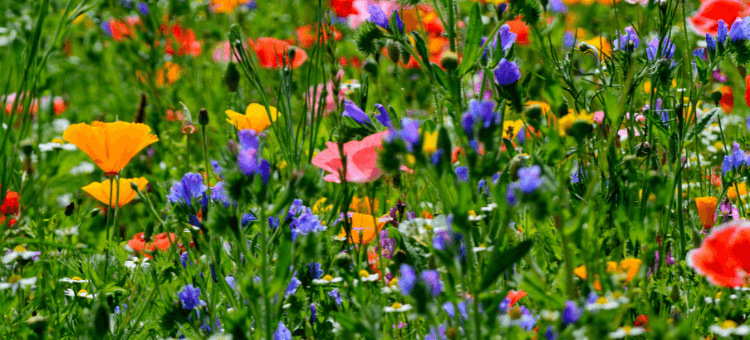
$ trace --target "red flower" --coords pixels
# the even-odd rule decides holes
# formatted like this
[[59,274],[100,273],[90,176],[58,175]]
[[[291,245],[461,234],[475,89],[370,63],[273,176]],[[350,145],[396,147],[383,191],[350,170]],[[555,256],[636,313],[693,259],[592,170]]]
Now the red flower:
[[519,17],[514,20],[506,22],[509,26],[511,31],[517,35],[516,42],[518,45],[525,46],[530,44],[529,35],[529,29],[527,25],[521,20],[521,17]]
[[726,25],[730,25],[734,22],[736,18],[745,16],[747,11],[743,2],[739,0],[705,0],[701,5],[697,13],[688,19],[694,32],[703,35],[708,34],[717,35],[718,23],[720,19],[724,21]]
[[17,214],[19,210],[19,194],[16,192],[8,191],[4,200],[0,208],[0,213],[4,215],[11,214]]
[[745,77],[746,87],[745,97],[747,105],[750,106],[750,74]]
[[750,222],[743,220],[736,220],[713,228],[711,232],[704,240],[700,248],[691,250],[687,256],[688,265],[695,269],[698,273],[705,276],[714,285],[726,287],[738,287],[743,285],[749,277],[747,273],[750,273],[750,252],[746,251],[750,245]]
[[510,300],[509,301],[509,307],[511,307],[522,298],[526,296],[528,294],[522,290],[517,291],[513,290],[510,290],[506,296],[506,299]]
[[[128,241],[127,246],[148,258],[153,258],[148,252],[154,252],[157,248],[165,253],[172,243],[176,242],[176,237],[174,233],[169,233],[169,236],[164,232],[153,236],[151,242],[147,244],[144,238],[144,233],[141,232],[134,235],[132,239]],[[183,248],[181,244],[177,245]]]
[[723,111],[727,114],[731,113],[733,109],[734,105],[734,100],[732,87],[724,85],[719,88],[719,90],[722,94],[722,96],[719,103]]
[[165,47],[165,52],[170,55],[175,55],[174,44],[173,38],[176,42],[178,47],[177,55],[191,55],[195,57],[200,56],[202,49],[201,42],[196,39],[196,35],[192,29],[183,29],[180,25],[176,24],[170,27],[168,31],[171,35]]
[[255,41],[251,39],[248,41],[257,54],[260,64],[265,68],[279,68],[282,64],[282,60],[284,60],[283,64],[291,64],[292,67],[296,68],[302,65],[307,60],[307,55],[305,51],[297,48],[294,49],[294,57],[290,63],[286,52],[293,47],[287,42],[273,38],[269,38],[259,38]]
[[635,321],[634,324],[636,327],[641,327],[648,328],[648,317],[645,315],[642,314],[638,316]]
[[[312,47],[316,43],[318,39],[317,30],[317,25],[308,25],[302,26],[296,29],[297,36],[297,40],[300,46],[306,49]],[[323,28],[323,41],[327,41],[329,35],[327,29],[330,27],[333,33],[334,38],[337,42],[342,39],[342,34],[332,26],[327,26]]]
[[358,10],[354,8],[354,0],[331,0],[330,2],[331,6],[338,17],[346,17],[350,15],[354,15],[359,14]]

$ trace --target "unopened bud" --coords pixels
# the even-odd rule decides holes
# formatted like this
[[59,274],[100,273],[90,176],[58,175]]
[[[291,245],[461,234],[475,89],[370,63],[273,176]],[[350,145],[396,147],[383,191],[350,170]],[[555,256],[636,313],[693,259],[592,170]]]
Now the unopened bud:
[[199,124],[204,126],[208,124],[209,122],[209,118],[207,110],[204,108],[202,108],[199,113],[198,120]]
[[234,62],[230,62],[227,67],[224,78],[225,83],[230,93],[231,92],[237,92],[239,86],[240,78],[240,74],[235,63]]
[[717,91],[712,92],[711,95],[712,100],[718,105],[723,95],[722,96],[722,92],[717,90]]
[[139,104],[137,111],[135,116],[134,123],[143,123],[145,120],[145,111],[147,104],[147,96],[145,93],[141,93]]
[[376,60],[372,58],[367,58],[363,63],[363,69],[367,72],[376,77],[377,77],[378,71],[378,64]]
[[136,183],[135,182],[131,182],[129,183],[132,190],[138,192],[139,190],[139,189]]
[[71,202],[66,206],[65,212],[65,216],[70,216],[73,214],[75,207],[75,203]]
[[453,70],[457,69],[458,65],[458,58],[455,52],[447,51],[445,52],[444,52],[440,61],[440,64],[444,69],[449,70]]
[[396,63],[398,62],[401,55],[401,52],[399,47],[397,43],[393,41],[389,41],[386,45],[386,50],[389,58],[392,62]]

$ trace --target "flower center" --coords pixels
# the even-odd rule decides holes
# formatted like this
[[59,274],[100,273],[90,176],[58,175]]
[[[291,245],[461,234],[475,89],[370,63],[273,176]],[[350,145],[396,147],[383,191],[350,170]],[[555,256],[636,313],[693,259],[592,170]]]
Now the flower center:
[[13,250],[15,252],[23,252],[27,251],[27,249],[20,245],[16,246]]
[[400,303],[396,302],[394,303],[393,303],[391,307],[392,307],[392,308],[397,310],[402,308],[402,305]]
[[326,275],[321,279],[329,282],[330,282],[334,279],[333,278],[332,276],[327,274],[328,275]]
[[737,323],[731,320],[726,320],[721,323],[720,327],[724,329],[736,328],[737,327]]
[[602,305],[608,303],[608,301],[606,297],[601,297],[596,300],[596,303]]
[[9,278],[8,283],[13,284],[21,280],[22,279],[20,275],[14,274]]
[[79,277],[75,276],[71,279],[74,281],[82,281],[83,279]]
[[81,289],[78,293],[78,296],[87,296],[88,294],[88,293],[85,289]]
[[625,333],[625,334],[629,335],[631,333],[632,329],[632,327],[625,325],[627,326],[623,326],[622,328]]
[[516,307],[511,308],[510,312],[509,310],[509,315],[511,319],[516,320],[521,318],[522,314],[522,313],[519,307],[516,306]]
[[619,299],[623,297],[623,294],[620,292],[615,292],[611,294],[614,299]]
[[392,287],[398,284],[398,280],[397,278],[393,278],[389,283],[389,286]]
[[363,278],[367,278],[369,275],[369,274],[366,270],[362,270],[359,272],[359,276]]

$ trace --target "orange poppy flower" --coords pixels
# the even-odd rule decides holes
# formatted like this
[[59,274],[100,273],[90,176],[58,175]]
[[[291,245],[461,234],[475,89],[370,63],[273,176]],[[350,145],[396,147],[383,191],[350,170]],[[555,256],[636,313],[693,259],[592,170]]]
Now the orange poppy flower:
[[354,6],[354,0],[330,0],[330,4],[336,16],[341,17],[346,17],[350,15],[355,15],[360,13]]
[[[308,24],[300,27],[296,29],[297,36],[299,44],[302,48],[309,48],[313,46],[317,42],[318,38],[317,31],[317,25]],[[323,29],[323,41],[327,41],[329,37],[327,30],[330,27],[333,33],[334,39],[335,41],[341,40],[342,36],[341,32],[337,31],[334,26],[324,26]]]
[[734,99],[732,87],[724,85],[719,88],[720,93],[721,92],[722,96],[719,103],[723,111],[727,114],[731,113],[733,109],[734,105]]
[[733,185],[731,185],[727,191],[727,197],[728,197],[733,200],[738,198],[738,191],[737,189],[739,189],[739,195],[740,197],[748,195],[747,194],[747,187],[745,182],[740,182],[742,183],[737,183],[737,188]]
[[706,277],[712,284],[725,287],[739,287],[748,282],[748,272],[750,272],[750,253],[746,252],[750,244],[750,224],[745,220],[737,220],[715,227],[705,239],[700,247],[692,250],[687,255],[687,264],[700,274]]
[[[174,233],[169,233],[169,236],[164,232],[154,235],[150,243],[146,243],[143,232],[139,232],[133,236],[133,238],[127,242],[127,246],[136,252],[136,253],[144,255],[151,260],[152,256],[146,252],[153,252],[158,249],[164,252],[169,248],[171,244],[176,242],[176,237]],[[179,243],[178,246],[183,247]]]
[[529,35],[529,29],[527,25],[523,22],[520,17],[520,16],[514,20],[506,22],[509,26],[511,31],[517,35],[516,42],[518,45],[525,46],[530,44]]
[[[351,232],[350,243],[365,245],[367,244],[377,237],[376,232],[380,232],[386,223],[387,222],[377,222],[377,231],[375,229],[375,219],[372,215],[356,213],[350,213],[351,215],[352,228]],[[346,231],[342,228],[336,239],[341,240],[346,240]]]
[[83,123],[70,125],[63,134],[64,140],[75,145],[91,157],[94,162],[104,171],[107,176],[119,173],[137,153],[147,146],[158,141],[158,137],[152,135],[150,127],[144,124],[124,122],[104,123],[95,121],[90,125]]
[[697,208],[701,222],[704,228],[708,229],[714,226],[715,222],[715,213],[718,199],[714,197],[700,197],[695,199]]
[[[632,258],[622,260],[619,264],[613,261],[609,261],[607,264],[606,272],[611,275],[620,275],[623,286],[630,282],[638,272],[642,262],[640,259]],[[574,272],[577,276],[584,280],[587,278],[586,267],[585,265],[575,268]],[[598,290],[602,290],[601,284],[597,278],[594,282],[594,288]]]
[[[98,200],[106,205],[109,204],[111,197],[112,207],[114,208],[117,200],[116,191],[115,191],[115,195],[111,195],[110,187],[113,186],[114,190],[117,190],[117,183],[112,185],[109,179],[100,183],[94,182],[81,189],[88,193]],[[119,179],[119,207],[122,207],[131,201],[136,197],[137,192],[132,189],[130,183],[135,183],[141,192],[149,182],[143,177],[135,179]]]
[[511,290],[507,293],[506,297],[509,301],[509,307],[511,307],[522,298],[526,296],[528,294],[522,290],[514,291],[516,290]]
[[307,55],[305,51],[301,49],[295,49],[294,57],[290,63],[287,53],[292,46],[287,42],[273,38],[263,37],[265,38],[258,38],[256,42],[250,38],[249,42],[256,54],[261,65],[265,68],[279,68],[284,60],[283,64],[290,65],[294,68],[300,67],[307,60]]
[[269,126],[271,125],[272,121],[276,121],[279,115],[278,111],[275,107],[269,106],[271,120],[269,120],[269,116],[264,105],[253,103],[247,106],[246,111],[244,115],[235,111],[229,110],[224,111],[229,118],[226,120],[238,129],[238,130],[251,129],[257,132],[261,132]]
[[[365,214],[372,214],[371,209],[371,202],[368,197],[361,199],[357,197],[352,197],[352,199],[349,208],[352,212],[353,211],[359,212]],[[378,199],[374,199],[374,207],[377,211],[379,203]]]

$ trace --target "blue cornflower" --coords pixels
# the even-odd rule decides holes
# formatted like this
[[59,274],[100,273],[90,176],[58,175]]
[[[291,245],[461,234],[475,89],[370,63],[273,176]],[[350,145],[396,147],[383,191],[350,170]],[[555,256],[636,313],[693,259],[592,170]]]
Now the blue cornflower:
[[563,44],[563,46],[567,49],[574,47],[575,42],[576,38],[574,32],[569,30],[564,32],[562,40]]
[[552,326],[548,326],[546,331],[545,334],[545,338],[548,340],[557,340],[559,337],[559,333],[556,332]]
[[431,155],[431,159],[432,163],[436,166],[439,166],[443,153],[443,149],[438,149]]
[[407,264],[402,264],[400,267],[401,277],[398,281],[399,287],[402,293],[407,295],[410,294],[418,281],[418,278],[416,272],[413,267],[412,267]]
[[717,45],[715,41],[711,35],[707,33],[706,34],[705,39],[707,47],[707,49],[711,52],[712,52],[716,49]]
[[521,74],[517,64],[508,60],[503,58],[498,64],[496,69],[494,71],[495,79],[498,85],[504,86],[513,84],[519,80],[521,76]]
[[377,25],[384,29],[388,29],[388,19],[385,13],[380,6],[376,5],[368,5],[368,11],[369,15],[368,21],[372,22]]
[[259,144],[259,140],[255,131],[251,129],[245,129],[238,132],[238,140],[240,141],[241,149],[238,153],[238,165],[241,171],[247,176],[260,175],[265,185],[270,177],[270,164],[265,160],[260,158],[261,154]]
[[437,270],[426,270],[421,273],[421,279],[426,284],[427,290],[433,297],[437,297],[443,289],[443,283],[440,279],[439,274]]
[[458,166],[460,167],[456,167],[455,172],[460,182],[468,182],[469,178],[469,174],[468,169],[466,166]]
[[486,179],[481,179],[478,183],[478,190],[481,195],[482,189],[485,189],[485,194],[488,194],[488,188],[486,184]]
[[344,110],[341,117],[349,117],[358,123],[364,125],[371,125],[372,123],[366,113],[353,102],[351,100],[345,99],[344,102]]
[[659,51],[659,38],[654,38],[648,45],[647,50],[647,54],[648,60],[652,61],[658,58],[665,58],[669,59],[673,58],[675,50],[675,46],[670,39],[666,38],[661,42],[661,53],[658,57],[657,54]]
[[184,268],[186,268],[189,263],[188,260],[188,252],[186,251],[180,255],[180,260],[183,267]]
[[518,173],[519,179],[519,186],[520,190],[526,194],[530,194],[540,187],[542,183],[542,179],[540,178],[541,168],[537,165],[530,167],[526,167],[519,169]]
[[301,281],[294,276],[293,276],[285,291],[285,297],[287,297],[296,293],[297,288],[301,285]]
[[321,224],[318,217],[312,213],[311,209],[303,206],[304,210],[299,216],[293,218],[290,227],[293,233],[292,238],[294,241],[298,235],[306,235],[310,233],[322,231],[327,229],[327,227]]
[[246,212],[248,213],[243,214],[241,218],[241,223],[242,227],[246,227],[248,225],[253,221],[256,221],[257,219],[255,215],[251,212]]
[[277,329],[273,336],[273,340],[292,340],[291,333],[286,327],[282,321],[279,321]]
[[[617,49],[629,52],[633,52],[640,44],[640,40],[633,27],[629,26],[625,28],[625,34],[620,35],[619,30],[617,33],[620,37],[614,41],[614,46],[617,51]],[[632,42],[632,46],[628,45]]]
[[726,25],[722,18],[718,20],[717,36],[717,40],[719,44],[723,44],[726,40],[726,38],[728,34],[728,30]]
[[178,292],[178,296],[182,303],[183,308],[187,310],[192,310],[196,307],[204,306],[206,303],[199,299],[201,291],[200,288],[196,288],[191,284],[189,284],[184,287],[182,291]]
[[324,272],[322,269],[322,265],[320,263],[314,262],[316,263],[310,263],[306,265],[309,269],[309,275],[311,279],[319,279],[323,276]]
[[172,186],[170,193],[167,198],[171,203],[186,204],[191,208],[193,199],[201,200],[206,192],[207,188],[203,183],[203,179],[201,175],[196,173],[186,173],[181,180]]
[[107,21],[102,21],[102,22],[100,25],[101,28],[105,33],[108,37],[112,37],[112,30],[109,22]]
[[394,129],[392,122],[388,113],[386,109],[383,105],[379,104],[375,104],[376,109],[381,113],[375,115],[376,119],[384,126],[390,129]]
[[578,307],[574,301],[568,300],[563,311],[562,316],[562,321],[563,325],[571,324],[577,322],[581,317],[583,313],[583,307]]
[[328,293],[328,294],[334,301],[337,305],[338,306],[339,306],[343,303],[343,299],[342,299],[338,289],[333,289],[333,290]]
[[143,16],[147,16],[149,12],[149,8],[147,4],[144,2],[140,2],[137,4],[137,8],[141,15]]

